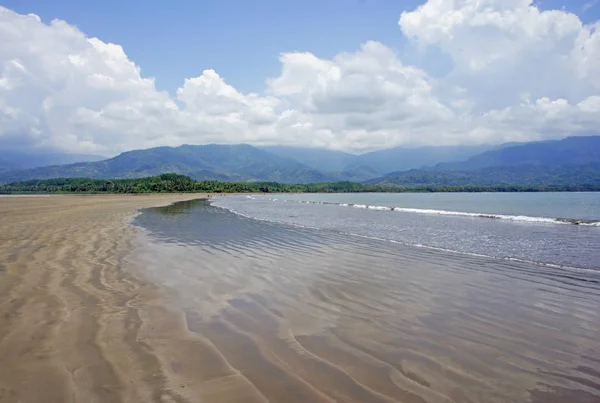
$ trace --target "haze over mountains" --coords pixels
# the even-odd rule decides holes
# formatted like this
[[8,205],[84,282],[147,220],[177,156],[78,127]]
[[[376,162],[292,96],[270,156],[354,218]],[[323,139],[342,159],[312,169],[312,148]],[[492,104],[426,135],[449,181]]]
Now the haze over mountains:
[[[600,182],[600,136],[570,137],[563,140],[493,146],[469,146],[408,148],[398,147],[357,155],[332,150],[289,147],[256,147],[244,144],[236,145],[185,145],[178,147],[161,147],[126,152],[109,159],[0,172],[0,183],[61,177],[116,178],[135,178],[171,172],[187,175],[198,180],[210,179],[228,181],[275,181],[285,183],[308,183],[342,181],[367,181],[374,184],[467,186],[570,184]],[[71,156],[67,158],[101,158],[96,156]],[[31,159],[30,164],[40,164]]]
[[571,137],[561,140],[547,141],[508,146],[479,154],[460,162],[447,162],[436,165],[436,170],[471,170],[492,167],[525,165],[548,166],[579,165],[596,163],[600,162],[600,136],[592,136],[588,137]]
[[391,172],[431,166],[441,162],[449,162],[462,161],[470,157],[489,150],[498,148],[503,146],[480,145],[482,146],[434,146],[412,147],[397,147],[370,152],[364,154],[356,155],[332,150],[274,146],[261,148],[280,156],[290,158],[309,166],[322,171],[339,172],[363,169],[375,174],[383,174]]
[[0,176],[2,183],[32,179],[43,179],[60,177],[117,178],[132,178],[148,176],[171,172],[187,175],[196,179],[209,179],[231,181],[261,180],[287,182],[297,181],[302,182],[321,182],[333,179],[318,171],[291,159],[280,157],[249,145],[223,145],[212,144],[203,146],[186,145],[175,147],[160,147],[143,150],[136,150],[125,152],[113,158],[95,162],[84,162],[66,165],[59,165],[5,173]]
[[393,172],[367,182],[382,185],[425,186],[503,186],[520,185],[543,186],[563,186],[587,184],[600,186],[600,136],[570,137],[562,140],[537,142],[502,147],[479,154],[460,162],[452,162],[440,163],[429,169]]
[[53,165],[70,164],[80,162],[90,162],[102,160],[106,158],[98,155],[84,154],[72,154],[56,152],[42,152],[32,153],[13,151],[0,150],[0,173],[12,170],[23,170],[37,167],[41,167]]
[[0,175],[0,181],[4,183],[32,179],[43,179],[59,177],[120,178],[140,177],[172,172],[188,175],[195,179],[210,179],[232,181],[246,181],[250,180],[273,181],[288,183],[301,183],[335,181],[361,181],[378,177],[390,172],[424,166],[443,161],[458,161],[491,148],[490,146],[472,146],[406,148],[398,147],[357,155],[334,150],[291,147],[255,147],[248,145],[225,145],[212,144],[199,146],[187,145],[177,147],[161,147],[125,152],[113,158],[99,161],[41,167],[24,170],[16,170]]

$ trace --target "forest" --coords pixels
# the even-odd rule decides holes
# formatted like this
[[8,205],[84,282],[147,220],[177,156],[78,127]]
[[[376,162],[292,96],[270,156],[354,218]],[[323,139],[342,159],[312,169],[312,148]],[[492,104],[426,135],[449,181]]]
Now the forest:
[[555,191],[600,191],[600,186],[594,185],[553,186],[549,185],[521,186],[411,186],[364,184],[356,182],[337,182],[310,184],[299,184],[293,185],[274,182],[230,182],[209,180],[203,181],[197,181],[183,175],[169,173],[155,176],[131,179],[114,179],[110,180],[79,178],[62,178],[17,182],[0,186],[0,194],[54,194],[84,193],[99,194],[105,193],[124,194],[157,193],[348,193],[371,192],[525,192]]

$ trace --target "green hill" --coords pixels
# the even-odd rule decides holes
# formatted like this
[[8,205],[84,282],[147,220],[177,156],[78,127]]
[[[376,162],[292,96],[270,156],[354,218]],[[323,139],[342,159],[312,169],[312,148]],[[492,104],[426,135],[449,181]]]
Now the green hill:
[[550,166],[600,164],[600,136],[587,136],[585,137],[570,137],[560,140],[537,142],[515,145],[485,152],[471,157],[462,162],[440,163],[434,169],[441,171],[458,171],[475,170],[490,167],[500,167],[524,165]]
[[493,149],[501,148],[505,145],[496,146],[485,145],[481,146],[434,146],[412,147],[396,147],[374,151],[358,155],[333,150],[314,148],[279,146],[260,147],[265,150],[282,157],[291,158],[303,164],[320,171],[346,173],[350,173],[360,180],[368,179],[391,172],[419,168],[445,162],[462,161],[477,154]]
[[600,163],[595,164],[550,166],[530,165],[532,164],[504,167],[491,167],[473,170],[463,171],[413,170],[391,173],[380,178],[368,181],[369,184],[381,186],[430,187],[455,186],[529,186],[541,187],[591,185],[597,188],[600,187]]
[[0,184],[35,179],[43,179],[64,177],[105,179],[112,178],[135,178],[151,176],[171,172],[186,175],[199,180],[246,181],[275,181],[285,183],[325,182],[336,178],[311,168],[292,159],[281,157],[248,145],[220,145],[213,144],[201,146],[185,145],[178,147],[159,147],[150,149],[129,151],[108,160],[42,167],[25,170],[7,172],[0,174]]
[[[258,148],[248,145],[185,145],[178,147],[161,147],[126,152],[107,160],[40,167],[16,171],[15,164],[0,158],[0,184],[37,179],[64,178],[84,178],[100,179],[137,178],[172,173],[186,175],[194,179],[243,182],[263,181],[285,183],[315,183],[347,181],[413,186],[429,185],[450,186],[545,185],[550,184],[563,186],[573,184],[597,183],[600,160],[600,136],[566,138],[562,140],[520,144],[506,144],[473,156],[477,150],[486,149],[487,146],[465,147],[446,147],[394,148],[361,155],[354,155],[337,151],[287,147]],[[389,173],[392,167],[423,166],[433,161],[456,159],[463,155],[466,161],[439,163],[434,167],[406,171],[402,168]]]
[[98,155],[86,154],[75,154],[47,151],[24,152],[17,150],[5,149],[0,151],[0,172],[4,172],[10,170],[21,170],[54,165],[72,164],[79,162],[92,162],[102,160],[107,158]]

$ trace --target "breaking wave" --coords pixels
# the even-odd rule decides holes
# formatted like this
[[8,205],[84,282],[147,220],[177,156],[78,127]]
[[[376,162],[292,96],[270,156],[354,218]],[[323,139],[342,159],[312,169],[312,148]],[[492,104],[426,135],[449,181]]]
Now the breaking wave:
[[[535,223],[580,225],[587,226],[600,227],[600,220],[591,220],[572,218],[561,218],[539,217],[520,215],[490,214],[430,209],[409,208],[374,205],[357,204],[347,203],[340,203],[320,201],[308,201],[284,200],[282,201],[304,204],[314,204],[333,205],[341,207],[345,207],[392,212],[399,212],[432,215],[457,216],[475,218],[504,220]],[[272,201],[277,201],[282,199],[269,199]],[[253,198],[251,195],[246,197]]]

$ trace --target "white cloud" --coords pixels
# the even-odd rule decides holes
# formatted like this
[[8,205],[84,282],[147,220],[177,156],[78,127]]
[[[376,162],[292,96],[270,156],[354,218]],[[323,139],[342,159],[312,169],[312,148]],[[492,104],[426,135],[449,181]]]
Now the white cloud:
[[212,142],[324,146],[342,149],[369,149],[404,144],[438,144],[483,143],[563,137],[598,130],[600,117],[600,22],[585,26],[577,16],[561,10],[541,11],[528,0],[429,0],[417,9],[402,13],[399,20],[401,32],[417,46],[436,47],[452,60],[452,70],[443,77],[431,77],[426,68],[406,65],[387,45],[373,41],[362,44],[356,52],[341,53],[326,61],[310,53],[293,52],[281,54],[281,75],[267,80],[265,94],[244,94],[229,85],[214,70],[205,70],[199,77],[185,79],[175,98],[156,89],[153,78],[142,77],[140,67],[130,60],[120,46],[89,37],[67,22],[56,20],[46,24],[34,15],[25,16],[0,8],[0,147],[37,147],[110,154],[133,148]]
[[557,98],[566,98],[575,102],[600,93],[600,41],[599,24],[584,26],[577,15],[559,10],[541,11],[528,0],[430,0],[416,10],[402,13],[399,22],[402,32],[422,46],[436,46],[453,60],[453,69],[441,84],[445,89],[448,96],[452,96],[454,87],[464,89],[475,103],[477,110],[481,112],[494,108],[502,108],[513,105],[525,96],[533,100],[544,97]]
[[[389,146],[401,143],[416,143],[432,121],[440,123],[453,121],[454,117],[453,111],[439,102],[432,92],[432,88],[425,72],[414,67],[404,66],[392,50],[378,42],[367,42],[356,53],[341,53],[329,61],[323,61],[310,54],[283,54],[280,59],[283,67],[281,76],[269,81],[269,92],[285,98],[297,112],[311,121],[311,128],[329,132],[327,139],[330,145],[339,148],[368,148]],[[319,139],[315,139],[313,145],[319,145]]]

